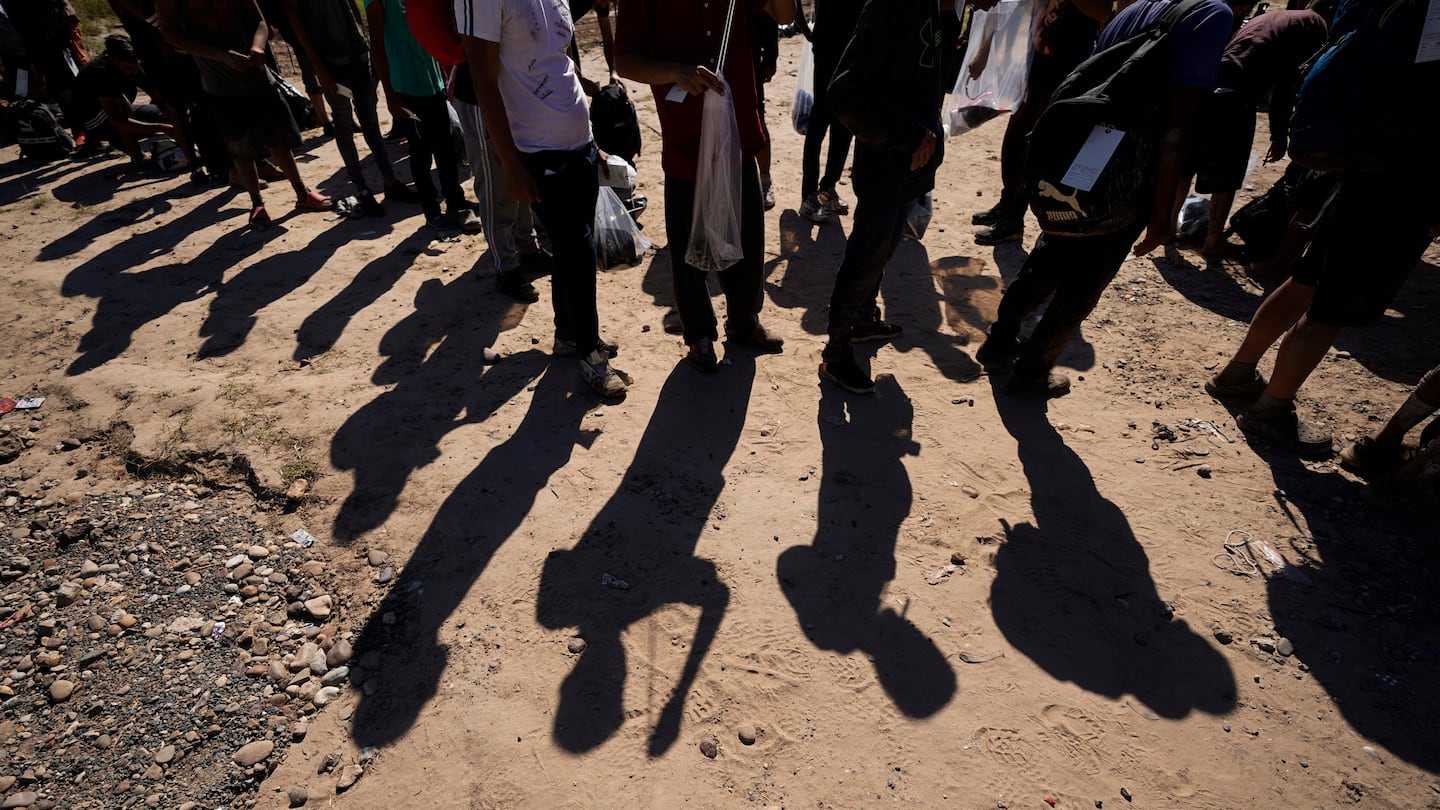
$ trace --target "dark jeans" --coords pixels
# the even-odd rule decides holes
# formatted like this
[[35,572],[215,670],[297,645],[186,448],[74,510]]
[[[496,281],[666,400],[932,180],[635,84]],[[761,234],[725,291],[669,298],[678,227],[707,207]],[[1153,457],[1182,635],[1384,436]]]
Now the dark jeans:
[[[820,189],[833,190],[841,177],[847,161],[852,138],[850,131],[833,116],[828,107],[828,83],[834,71],[834,65],[817,65],[812,109],[805,137],[802,158],[802,199],[807,198]],[[830,141],[824,175],[820,176],[820,153],[828,131]]]
[[443,93],[423,97],[396,93],[404,108],[412,114],[406,133],[409,149],[412,176],[426,217],[432,219],[440,213],[435,187],[430,176],[432,156],[447,209],[455,212],[466,205],[464,193],[459,181],[459,164],[450,128],[450,122],[446,99]]
[[352,99],[339,94],[325,94],[325,99],[332,109],[336,148],[341,155],[349,177],[359,194],[368,194],[370,190],[365,180],[360,158],[354,142],[357,125],[386,182],[394,180],[394,172],[379,125],[377,109],[377,79],[372,71],[368,55],[361,54],[352,57],[348,64],[326,64],[337,84],[351,90]]
[[1041,114],[1045,111],[1053,93],[1079,62],[1053,56],[1048,57],[1037,54],[1033,58],[1027,77],[1026,97],[1010,117],[1002,143],[1001,156],[1002,191],[999,205],[1003,207],[1007,215],[1017,218],[1023,217],[1027,206],[1025,172],[1029,136]]
[[885,266],[892,257],[901,238],[911,201],[893,202],[860,195],[857,199],[844,257],[837,275],[831,298],[828,329],[832,344],[848,343],[851,326],[879,317],[877,299]]
[[1017,377],[1032,377],[1047,374],[1113,279],[1145,225],[1148,215],[1135,224],[1112,234],[1090,237],[1057,237],[1046,234],[1041,236],[1016,277],[1005,291],[989,339],[1004,345],[1018,337],[1022,321],[1033,312],[1053,293],[1053,299],[1029,339],[1024,343],[1014,369]]
[[[684,257],[690,241],[696,183],[665,175],[665,216],[676,306],[681,318],[685,343],[692,346],[702,339],[718,340],[717,319],[712,306],[705,272],[685,263]],[[741,197],[741,239],[744,257],[734,265],[718,274],[720,286],[725,295],[727,309],[726,334],[749,334],[758,324],[758,315],[763,305],[764,211],[757,166],[753,158],[743,161]]]
[[592,144],[578,151],[549,150],[533,153],[521,153],[522,162],[535,181],[541,199],[531,207],[543,224],[551,242],[553,257],[551,281],[556,337],[576,344],[583,356],[600,343],[596,298],[596,258],[593,229],[598,192],[598,152]]

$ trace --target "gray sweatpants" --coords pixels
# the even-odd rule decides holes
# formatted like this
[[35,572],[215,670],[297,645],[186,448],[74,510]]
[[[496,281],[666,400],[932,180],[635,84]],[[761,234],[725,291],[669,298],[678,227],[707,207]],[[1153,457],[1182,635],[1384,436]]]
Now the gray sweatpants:
[[517,270],[521,267],[516,234],[522,245],[529,247],[535,244],[533,216],[529,205],[514,200],[506,190],[501,163],[482,122],[479,107],[457,99],[451,99],[458,115],[474,180],[474,191],[480,207],[479,214],[489,248],[490,257],[497,274]]

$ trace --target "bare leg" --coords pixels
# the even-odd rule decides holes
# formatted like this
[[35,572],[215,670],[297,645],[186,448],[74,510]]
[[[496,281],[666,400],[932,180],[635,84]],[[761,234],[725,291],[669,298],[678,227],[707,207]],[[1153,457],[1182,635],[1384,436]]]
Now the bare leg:
[[1235,247],[1227,243],[1224,234],[1227,220],[1236,196],[1234,191],[1212,193],[1207,234],[1201,249],[1202,254],[1232,255],[1238,252]]
[[1267,395],[1280,400],[1293,400],[1301,386],[1323,358],[1340,332],[1340,327],[1316,321],[1305,315],[1294,328],[1286,335],[1279,348],[1274,369],[1266,391]]
[[258,172],[256,162],[249,160],[233,160],[234,170],[242,187],[248,192],[251,202],[252,208],[257,208],[263,206],[263,201],[260,191]]
[[1264,354],[1282,335],[1302,318],[1315,294],[1315,287],[1288,280],[1266,298],[1255,314],[1245,337],[1231,361],[1237,363],[1257,364]]
[[295,192],[298,201],[304,199],[309,192],[300,176],[297,166],[292,153],[288,148],[282,145],[270,144],[269,149],[272,160],[290,182]]

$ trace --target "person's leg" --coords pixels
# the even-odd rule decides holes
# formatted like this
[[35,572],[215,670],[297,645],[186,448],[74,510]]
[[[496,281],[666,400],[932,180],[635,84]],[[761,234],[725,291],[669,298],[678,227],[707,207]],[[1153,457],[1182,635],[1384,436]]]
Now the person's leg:
[[999,305],[996,319],[989,329],[988,336],[976,353],[976,360],[987,367],[1000,367],[1010,362],[1019,351],[1019,336],[1024,320],[1039,308],[1056,290],[1067,268],[1067,257],[1077,240],[1069,237],[1058,237],[1042,234],[1017,275],[1006,287]]
[[378,82],[367,56],[353,57],[345,71],[346,85],[353,94],[352,109],[365,142],[381,174],[386,191],[392,191],[402,184],[397,177],[380,128],[378,112]]
[[1375,442],[1399,445],[1407,433],[1427,417],[1440,408],[1440,366],[1436,366],[1424,375],[1415,390],[1392,416],[1385,426],[1375,438]]
[[[349,178],[361,198],[373,196],[365,180],[359,155],[354,142],[356,126],[351,99],[339,93],[327,94],[323,96],[334,112],[335,147],[341,156]],[[347,86],[345,71],[346,65],[330,66],[336,73],[337,82]]]
[[[423,136],[421,128],[412,117],[395,122],[395,126],[402,127],[408,146],[412,181],[420,198],[420,204],[427,222],[434,221],[441,214],[440,203],[435,186],[430,174],[432,155],[428,139]],[[423,104],[417,97],[396,93],[403,107],[420,115]]]
[[995,206],[972,216],[972,224],[989,226],[975,235],[979,244],[996,244],[1017,239],[1023,235],[1023,224],[1026,206],[1025,171],[1028,149],[1028,137],[1035,124],[1048,105],[1049,98],[1074,66],[1069,60],[1036,54],[1027,75],[1026,97],[1011,115],[1002,141],[1001,162],[1002,191]]
[[828,109],[822,107],[817,93],[813,103],[804,139],[802,161],[801,200],[807,199],[818,190],[820,171],[820,155],[830,123]]
[[857,199],[852,227],[830,301],[827,344],[823,352],[819,373],[821,377],[855,393],[870,393],[874,391],[874,382],[856,362],[852,348],[852,330],[874,318],[876,298],[884,269],[900,240],[908,203],[862,197]]
[[553,246],[554,258],[551,287],[557,337],[577,346],[583,356],[601,345],[600,341],[596,297],[596,259],[593,236],[594,211],[598,193],[597,154],[592,149],[577,153],[546,152],[521,157],[536,182],[542,199],[535,206],[538,214],[544,221]]
[[784,341],[768,333],[761,324],[758,317],[764,302],[763,278],[764,270],[765,219],[761,183],[755,161],[747,161],[742,167],[741,206],[741,241],[743,257],[740,261],[718,274],[720,286],[726,297],[727,311],[725,331],[728,340],[767,352],[779,352]]
[[478,204],[480,221],[488,248],[487,253],[494,270],[498,289],[524,303],[538,301],[539,294],[523,273],[515,236],[517,223],[523,209],[526,233],[532,228],[529,206],[520,204],[512,198],[506,189],[499,157],[483,125],[478,106],[456,99],[455,103],[474,179],[473,186]]
[[459,162],[450,128],[450,121],[446,98],[442,92],[431,96],[415,99],[420,108],[413,111],[419,116],[422,136],[427,141],[434,160],[442,194],[449,212],[459,215],[470,209],[459,181]]
[[1219,254],[1227,251],[1225,236],[1225,226],[1236,196],[1236,191],[1218,191],[1211,194],[1209,209],[1209,217],[1206,236],[1202,246],[1202,253],[1211,254]]
[[665,216],[676,308],[681,318],[683,338],[686,344],[693,347],[704,341],[713,342],[718,339],[717,322],[710,297],[706,274],[683,260],[691,237],[695,184],[666,174],[664,182]]
[[1293,278],[1285,282],[1265,299],[1257,310],[1241,344],[1237,349],[1231,362],[1235,364],[1249,365],[1253,369],[1271,346],[1299,321],[1315,296],[1315,285],[1302,283]]

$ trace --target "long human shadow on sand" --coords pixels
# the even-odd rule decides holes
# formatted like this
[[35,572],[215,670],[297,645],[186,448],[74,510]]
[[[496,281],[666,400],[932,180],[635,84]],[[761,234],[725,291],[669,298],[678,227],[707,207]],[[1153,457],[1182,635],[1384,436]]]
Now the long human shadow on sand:
[[546,369],[547,358],[534,350],[508,359],[467,385],[471,413],[489,415],[541,372],[529,410],[509,438],[492,449],[446,498],[391,590],[367,619],[354,648],[357,659],[365,668],[365,688],[352,720],[352,738],[359,747],[393,743],[413,726],[420,712],[435,693],[447,663],[448,652],[438,639],[440,628],[465,597],[501,545],[513,535],[536,504],[536,498],[554,473],[566,465],[576,445],[588,446],[597,434],[581,430],[582,419],[595,402],[569,363],[561,362]]
[[623,698],[628,663],[621,637],[625,630],[670,603],[693,605],[702,611],[684,665],[656,721],[647,746],[651,757],[666,753],[678,737],[685,702],[729,602],[729,588],[718,580],[715,565],[695,551],[725,484],[724,469],[738,443],[746,418],[755,372],[754,357],[734,351],[721,386],[696,374],[682,361],[669,375],[634,457],[616,493],[597,514],[574,548],[550,553],[543,570],[536,610],[540,625],[551,628],[575,627],[588,644],[560,688],[554,724],[554,740],[568,752],[592,751],[612,736],[625,720]]
[[1005,525],[1005,540],[995,557],[996,573],[989,602],[997,625],[1010,643],[1053,677],[1114,700],[1130,694],[1162,717],[1176,719],[1196,710],[1218,715],[1234,708],[1237,699],[1234,676],[1222,655],[1182,619],[1173,618],[1150,576],[1147,557],[1121,508],[1101,495],[1088,468],[1048,422],[1045,402],[1011,397],[994,388],[994,397],[1003,426],[1017,440],[1019,459],[1029,483],[1034,524]]
[[900,612],[882,604],[883,592],[896,571],[895,550],[900,526],[909,514],[914,493],[902,459],[921,452],[912,435],[914,405],[892,376],[878,378],[874,397],[853,397],[828,384],[822,385],[817,418],[822,445],[822,471],[815,538],[809,546],[794,546],[781,554],[777,568],[778,580],[807,638],[818,648],[846,655],[859,651],[872,659],[879,683],[898,708],[910,717],[930,717],[946,705],[957,690],[956,675],[937,646]]
[[[331,534],[345,544],[383,523],[393,511],[411,474],[439,458],[441,439],[460,426],[480,422],[523,389],[538,372],[532,351],[506,360],[486,371],[485,351],[493,346],[499,333],[517,325],[526,308],[490,292],[465,274],[446,284],[437,279],[426,280],[416,292],[414,311],[395,325],[380,341],[379,352],[386,357],[371,378],[376,385],[395,385],[355,412],[337,431],[332,440],[330,458],[336,469],[354,471],[354,486],[337,513]],[[385,284],[388,264],[362,283]],[[316,347],[306,341],[296,353],[310,354]],[[354,308],[346,290],[335,300],[345,300],[344,308]],[[340,316],[327,305],[319,310],[327,318]],[[319,335],[302,325],[301,340]],[[358,298],[370,297],[364,290],[355,292]]]
[[[778,220],[779,255],[766,262],[764,270],[766,292],[773,305],[786,309],[801,309],[800,324],[808,334],[823,335],[827,334],[828,306],[836,275],[843,259],[846,243],[846,231],[840,223],[814,224],[792,210],[783,211]],[[784,275],[777,280],[774,273],[783,264]]]

